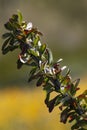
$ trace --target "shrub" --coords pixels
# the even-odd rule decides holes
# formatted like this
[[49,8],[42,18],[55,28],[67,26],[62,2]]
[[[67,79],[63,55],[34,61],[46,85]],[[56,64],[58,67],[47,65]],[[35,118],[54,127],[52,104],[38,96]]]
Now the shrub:
[[[66,68],[66,66],[61,67],[60,65],[61,59],[55,62],[53,59],[53,56],[51,51],[48,47],[47,44],[41,42],[41,37],[43,34],[36,28],[35,28],[31,22],[28,23],[24,21],[22,15],[19,11],[18,14],[13,14],[12,16],[6,24],[4,24],[4,25],[7,30],[7,32],[3,34],[4,42],[2,46],[2,52],[4,55],[11,51],[13,51],[17,49],[20,49],[20,53],[18,57],[19,57],[17,61],[17,67],[18,69],[22,68],[23,65],[26,65],[32,68],[30,70],[28,82],[29,82],[36,79],[36,85],[37,87],[41,86],[46,92],[46,96],[45,103],[48,108],[49,112],[52,112],[55,107],[58,106],[61,112],[60,115],[60,122],[65,123],[68,121],[69,123],[73,122],[71,128],[71,130],[86,130],[85,126],[87,125],[87,90],[86,90],[81,94],[78,96],[76,96],[76,93],[79,88],[78,86],[80,79],[75,79],[77,80],[73,81],[70,75],[70,70]],[[54,91],[56,94],[57,95],[53,98],[50,97],[50,96]],[[66,74],[63,73],[65,69],[66,69],[66,73]]]

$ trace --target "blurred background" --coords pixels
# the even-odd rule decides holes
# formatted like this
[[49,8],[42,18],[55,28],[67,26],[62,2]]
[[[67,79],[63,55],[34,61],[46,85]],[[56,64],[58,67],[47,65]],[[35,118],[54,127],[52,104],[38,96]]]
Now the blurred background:
[[[3,43],[3,39],[1,38],[2,34],[6,31],[4,28],[4,23],[6,23],[11,15],[15,13],[17,13],[17,9],[21,11],[24,17],[24,19],[28,22],[32,22],[34,26],[38,27],[38,29],[45,35],[42,37],[42,41],[48,44],[49,48],[51,48],[53,55],[55,61],[59,59],[59,58],[63,58],[63,62],[62,65],[64,65],[68,66],[71,70],[71,75],[73,79],[77,78],[81,78],[81,84],[80,82],[81,90],[82,91],[87,88],[86,87],[87,83],[86,84],[87,76],[87,1],[85,0],[36,0],[38,1],[32,0],[0,0],[0,49]],[[43,93],[41,89],[34,89],[29,89],[36,85],[34,84],[36,83],[29,83],[27,82],[29,73],[29,68],[25,65],[21,70],[17,70],[16,63],[18,56],[18,51],[9,53],[5,56],[2,55],[1,48],[0,51],[0,104],[0,130],[41,130],[45,129],[56,130],[61,127],[61,130],[70,130],[70,124],[68,125],[62,125],[59,121],[59,113],[58,108],[51,114],[49,114],[45,105],[44,106],[44,101],[45,93]]]

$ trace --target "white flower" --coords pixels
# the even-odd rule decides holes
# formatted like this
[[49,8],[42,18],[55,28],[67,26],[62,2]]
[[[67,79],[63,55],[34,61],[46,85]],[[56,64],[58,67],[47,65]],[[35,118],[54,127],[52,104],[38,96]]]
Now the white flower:
[[62,71],[67,68],[67,66],[63,66],[61,69]]
[[39,64],[40,69],[42,65],[42,61],[40,59]]
[[40,55],[38,50],[35,49],[37,48],[31,48],[31,52],[32,50],[35,54],[36,52],[37,57],[38,56]]
[[44,72],[47,74],[54,75],[55,73],[55,68],[51,67],[44,67]]
[[28,62],[30,58],[30,56],[25,53],[24,56],[20,55],[19,56],[20,61],[23,63],[23,64]]
[[28,44],[33,42],[32,39],[28,39],[27,37],[26,42]]
[[27,30],[31,30],[33,26],[34,25],[30,22],[29,22],[26,27],[25,29]]
[[61,91],[64,91],[66,89],[64,88],[66,87],[62,86],[60,87]]
[[52,67],[51,69],[53,74],[56,74],[55,70],[56,69]]
[[61,58],[56,62],[59,63],[64,59]]
[[41,46],[41,42],[39,40],[38,42],[38,46],[40,47]]
[[45,69],[44,67],[44,72],[47,74],[51,74],[52,76],[53,72],[52,74],[52,69],[47,67]]

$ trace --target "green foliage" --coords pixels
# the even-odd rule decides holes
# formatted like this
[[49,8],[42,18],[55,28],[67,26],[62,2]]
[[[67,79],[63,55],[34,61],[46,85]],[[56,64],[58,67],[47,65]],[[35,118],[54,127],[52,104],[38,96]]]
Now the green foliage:
[[[82,94],[78,96],[76,96],[76,93],[79,88],[78,87],[78,86],[80,79],[78,79],[74,81],[73,82],[70,75],[70,71],[69,68],[64,76],[64,69],[66,69],[66,66],[62,67],[60,65],[60,61],[61,63],[62,59],[60,59],[56,62],[53,61],[53,56],[51,51],[47,46],[47,45],[41,42],[40,37],[43,34],[36,28],[34,28],[31,22],[27,24],[25,21],[22,21],[23,18],[21,13],[19,11],[17,16],[17,14],[12,15],[12,16],[6,24],[4,25],[8,32],[4,33],[2,37],[5,39],[3,44],[2,47],[2,53],[5,54],[9,52],[9,51],[13,51],[18,48],[20,51],[19,57],[17,61],[17,68],[20,69],[23,65],[27,65],[32,67],[30,72],[29,74],[29,78],[28,80],[29,82],[35,79],[37,79],[36,86],[41,86],[44,88],[42,89],[46,91],[46,96],[45,103],[49,110],[49,112],[52,112],[55,107],[58,106],[61,111],[60,117],[60,121],[63,123],[65,123],[68,121],[70,123],[74,121],[74,123],[71,128],[71,130],[76,130],[74,129],[81,130],[85,130],[85,126],[87,125],[87,90]],[[51,93],[55,91],[56,95],[55,97],[51,99]]]

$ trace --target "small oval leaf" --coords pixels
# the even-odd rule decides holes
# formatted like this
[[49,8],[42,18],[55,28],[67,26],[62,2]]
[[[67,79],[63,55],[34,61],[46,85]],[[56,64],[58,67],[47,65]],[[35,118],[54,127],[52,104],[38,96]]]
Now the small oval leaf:
[[11,33],[6,33],[2,35],[3,40],[4,39],[7,38],[11,36]]
[[9,42],[11,38],[9,38],[5,40],[2,46],[2,52],[6,47],[8,43],[9,45]]
[[11,22],[6,22],[8,23],[4,24],[5,28],[8,30],[12,31],[13,30],[13,26],[9,23]]
[[44,78],[42,75],[37,82],[36,85],[37,87],[42,85]]

